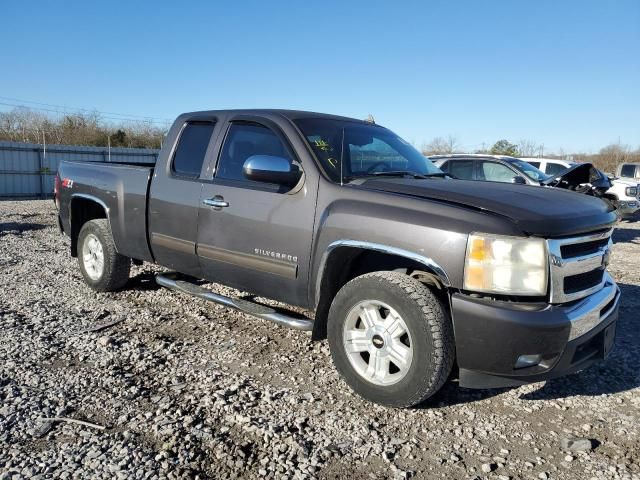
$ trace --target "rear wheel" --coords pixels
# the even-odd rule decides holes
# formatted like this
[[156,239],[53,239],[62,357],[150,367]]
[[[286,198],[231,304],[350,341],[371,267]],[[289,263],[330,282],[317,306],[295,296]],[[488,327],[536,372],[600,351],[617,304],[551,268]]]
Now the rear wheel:
[[129,278],[130,266],[131,262],[129,258],[117,253],[109,225],[106,219],[94,219],[85,223],[79,232],[78,243],[78,260],[81,272],[86,283],[94,290],[102,292],[116,290],[124,286]]
[[446,381],[453,365],[455,355],[451,321],[440,300],[424,285],[407,275],[396,272],[375,272],[358,277],[347,284],[336,295],[329,312],[328,335],[332,357],[336,368],[351,387],[360,395],[373,402],[394,407],[408,407],[422,402],[438,391]]

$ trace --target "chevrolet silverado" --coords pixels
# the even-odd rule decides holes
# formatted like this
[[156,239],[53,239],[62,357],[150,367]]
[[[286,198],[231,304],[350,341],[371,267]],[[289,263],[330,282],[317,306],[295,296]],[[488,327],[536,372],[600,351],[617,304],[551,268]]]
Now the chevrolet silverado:
[[[370,121],[308,112],[281,110],[227,110],[189,113],[179,116],[170,129],[155,166],[63,161],[57,172],[55,194],[61,230],[70,237],[70,249],[89,288],[103,292],[125,288],[132,263],[153,262],[171,270],[156,277],[159,284],[182,293],[218,303],[284,326],[310,331],[312,339],[328,339],[335,368],[355,391],[372,402],[398,407],[414,406],[435,394],[449,377],[457,376],[461,387],[484,388],[520,385],[578,371],[607,356],[613,346],[620,291],[606,270],[616,213],[600,199],[565,190],[515,184],[478,182],[451,178],[393,132]],[[197,279],[228,285],[253,296],[232,298],[204,288]],[[288,307],[300,307],[314,314],[303,316]],[[282,307],[270,306],[260,298],[276,300]]]

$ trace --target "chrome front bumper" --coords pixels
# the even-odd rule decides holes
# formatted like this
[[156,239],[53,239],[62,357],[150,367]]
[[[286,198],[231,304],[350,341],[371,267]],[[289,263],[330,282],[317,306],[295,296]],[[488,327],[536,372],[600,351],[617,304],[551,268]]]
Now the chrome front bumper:
[[566,315],[569,319],[571,323],[569,341],[573,340],[587,333],[605,320],[608,316],[618,305],[620,297],[620,291],[616,284],[607,271],[604,275],[604,286],[602,289],[566,308]]
[[[457,293],[452,295],[452,316],[455,334],[457,359],[460,372],[460,385],[469,388],[491,388],[511,386],[546,380],[581,370],[608,356],[613,347],[620,299],[620,290],[609,274],[605,272],[603,287],[589,296],[566,303],[538,305],[483,299]],[[521,356],[538,356],[538,364],[523,368],[518,363]]]

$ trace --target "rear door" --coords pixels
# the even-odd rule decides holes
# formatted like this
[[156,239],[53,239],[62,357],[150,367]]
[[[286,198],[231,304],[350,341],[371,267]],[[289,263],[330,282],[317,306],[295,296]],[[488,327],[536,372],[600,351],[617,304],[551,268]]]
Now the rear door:
[[243,175],[243,163],[253,155],[266,155],[283,157],[301,166],[294,150],[277,124],[260,117],[243,116],[233,118],[226,126],[224,136],[220,135],[218,159],[210,180],[204,184],[200,197],[199,210],[199,228],[197,238],[197,252],[204,277],[259,295],[305,306],[308,301],[308,277],[317,190],[317,177],[309,176],[291,191],[277,185],[251,181]]
[[195,249],[197,237],[198,217],[202,184],[201,177],[207,156],[212,154],[217,122],[217,118],[200,118],[185,121],[181,127],[172,150],[166,163],[155,170],[151,185],[148,208],[149,238],[153,254],[157,263],[194,276],[200,276],[200,266]]

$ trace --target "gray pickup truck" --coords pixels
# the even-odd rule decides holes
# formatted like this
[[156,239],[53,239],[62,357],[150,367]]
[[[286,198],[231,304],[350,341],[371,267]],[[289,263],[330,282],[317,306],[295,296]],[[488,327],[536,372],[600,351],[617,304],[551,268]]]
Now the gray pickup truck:
[[[179,116],[170,129],[155,166],[61,162],[55,192],[61,230],[70,237],[70,249],[88,286],[100,292],[124,288],[132,263],[153,262],[172,270],[155,278],[161,286],[225,305],[279,324],[312,332],[312,339],[328,338],[335,366],[348,384],[365,399],[395,407],[413,406],[436,393],[449,377],[457,376],[460,386],[471,388],[513,386],[575,372],[607,356],[613,347],[620,292],[606,269],[616,215],[602,200],[568,191],[518,185],[451,179],[392,131],[370,122],[324,114],[281,110],[199,111]],[[220,283],[250,293],[252,300],[223,296],[204,288],[198,278]],[[255,298],[270,299],[315,313],[309,317],[294,313],[295,308],[269,306]]]

